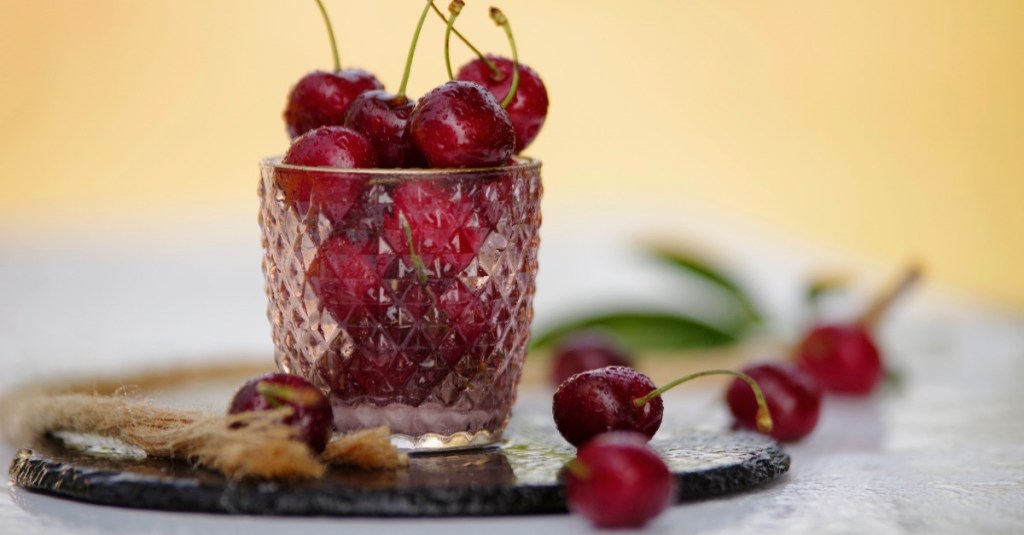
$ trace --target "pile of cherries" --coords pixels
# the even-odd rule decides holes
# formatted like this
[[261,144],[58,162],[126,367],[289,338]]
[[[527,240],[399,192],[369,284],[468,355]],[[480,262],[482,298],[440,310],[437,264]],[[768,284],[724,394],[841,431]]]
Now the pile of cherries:
[[553,401],[553,414],[558,430],[567,441],[579,448],[577,458],[569,463],[566,479],[569,508],[586,516],[599,527],[640,527],[656,516],[673,501],[673,478],[662,460],[645,445],[660,427],[664,408],[660,394],[678,384],[700,376],[727,372],[737,376],[728,387],[725,397],[737,427],[759,431],[781,441],[798,441],[814,431],[819,418],[823,390],[840,394],[863,396],[875,391],[883,375],[881,356],[871,332],[888,307],[920,277],[919,269],[911,267],[894,287],[881,295],[855,323],[814,325],[795,350],[793,362],[768,362],[747,366],[741,373],[717,370],[692,374],[657,388],[649,377],[631,368],[629,354],[611,338],[599,332],[583,332],[565,338],[555,350],[553,374],[557,388]]
[[[406,90],[417,42],[426,17],[433,8],[443,20],[444,16],[429,0],[423,9],[409,51],[401,84],[396,94],[388,92],[373,74],[361,69],[341,67],[329,19],[319,1],[330,36],[336,62],[332,72],[316,71],[304,76],[290,92],[284,118],[293,142],[282,163],[302,166],[344,168],[486,168],[506,165],[535,139],[547,117],[548,101],[546,89],[537,72],[519,62],[508,20],[498,8],[491,8],[491,17],[505,29],[512,47],[513,59],[482,54],[461,68],[451,79],[417,99],[407,96]],[[457,0],[452,3],[446,29],[446,61],[451,74],[447,45],[464,2]]]

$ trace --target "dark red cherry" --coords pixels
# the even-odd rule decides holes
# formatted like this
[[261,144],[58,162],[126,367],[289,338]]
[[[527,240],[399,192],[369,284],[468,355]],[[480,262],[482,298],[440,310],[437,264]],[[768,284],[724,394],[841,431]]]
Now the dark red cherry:
[[308,445],[315,452],[323,451],[330,437],[333,427],[333,415],[331,405],[323,393],[301,377],[282,373],[272,373],[248,380],[234,395],[228,409],[228,414],[236,414],[249,411],[262,411],[288,407],[292,408],[292,413],[283,419],[283,423],[295,428],[297,437]]
[[[515,131],[516,143],[515,153],[519,153],[535,139],[545,121],[549,104],[547,91],[540,77],[532,68],[519,63],[519,84],[514,98],[505,108],[509,115]],[[486,87],[499,102],[503,101],[510,90],[514,65],[512,60],[496,55],[486,55],[500,72],[497,76],[482,59],[478,58],[463,66],[457,74],[457,79],[474,82]]]
[[363,134],[373,146],[378,156],[380,167],[387,168],[410,167],[425,167],[426,162],[413,143],[408,128],[410,116],[417,102],[404,96],[397,96],[383,90],[366,91],[354,100],[349,108],[345,121],[345,126]]
[[354,130],[338,126],[318,127],[295,140],[283,158],[282,163],[299,166],[312,167],[353,168],[372,168],[377,166],[378,162],[377,154],[367,138]]
[[[781,441],[793,441],[801,439],[813,431],[818,422],[822,397],[822,390],[814,378],[794,365],[787,363],[765,363],[747,367],[742,371],[757,382],[762,390],[774,424],[769,436]],[[757,421],[758,404],[755,396],[748,384],[736,378],[727,389],[726,400],[738,426],[746,429],[758,430]]]
[[[279,168],[276,173],[276,180],[284,195],[286,202],[303,215],[312,207],[333,222],[341,221],[358,199],[365,180],[333,174],[297,169]],[[368,168],[377,166],[377,156],[369,142],[364,136],[350,129],[334,126],[315,129],[295,140],[282,160],[284,164],[307,167],[352,168]]]
[[508,162],[515,148],[515,132],[508,114],[489,91],[479,84],[462,81],[450,81],[432,90],[420,99],[411,117],[410,130],[415,144],[432,168],[465,168],[502,166]]
[[882,360],[878,349],[874,342],[870,333],[860,324],[843,325],[836,324],[815,326],[798,346],[796,361],[799,366],[813,376],[825,390],[846,394],[865,395],[874,390],[883,375]]
[[647,437],[637,433],[620,431],[599,435],[579,450],[576,458],[568,463],[566,473],[566,501],[571,512],[583,515],[595,526],[601,528],[640,528],[662,513],[674,500],[676,495],[676,482],[663,460],[646,445]]
[[554,350],[554,367],[553,374],[555,385],[560,385],[571,376],[581,372],[609,366],[631,366],[630,357],[623,347],[607,334],[601,331],[585,331],[566,336]]
[[661,394],[678,385],[700,377],[723,374],[738,377],[745,381],[754,392],[759,407],[756,418],[759,429],[766,433],[772,430],[772,419],[762,393],[755,380],[742,373],[729,370],[707,370],[680,377],[656,389],[649,377],[631,368],[620,366],[610,366],[575,374],[557,388],[553,401],[553,414],[557,429],[567,441],[578,447],[603,432],[619,430],[638,432],[651,439],[660,426],[664,409]]
[[370,73],[364,70],[355,68],[346,68],[336,72],[317,71],[306,74],[290,91],[284,116],[289,136],[294,139],[313,129],[324,126],[343,126],[346,113],[351,103],[361,94],[370,90],[383,89],[383,85]]
[[331,314],[336,321],[356,323],[365,318],[374,317],[390,304],[382,297],[384,292],[375,259],[374,243],[368,242],[364,244],[354,243],[344,235],[338,235],[328,239],[321,244],[306,273],[306,279],[323,308]]
[[660,426],[663,415],[663,400],[658,396],[638,407],[634,402],[655,390],[655,385],[648,377],[632,368],[621,366],[609,366],[574,375],[560,385],[554,394],[553,403],[553,416],[558,430],[567,441],[578,448],[598,434],[617,430],[638,432],[649,438],[653,437]]

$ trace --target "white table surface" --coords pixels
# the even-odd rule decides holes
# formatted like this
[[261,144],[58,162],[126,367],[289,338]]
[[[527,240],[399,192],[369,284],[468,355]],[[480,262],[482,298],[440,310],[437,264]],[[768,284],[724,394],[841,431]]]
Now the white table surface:
[[[723,533],[1024,533],[1024,317],[930,286],[898,308],[880,336],[890,360],[905,376],[904,384],[866,399],[827,398],[820,426],[806,441],[785,447],[793,459],[790,472],[773,484],[745,493],[675,506],[648,527],[651,532],[708,534]],[[0,390],[34,379],[103,374],[207,361],[213,355],[268,355],[269,349],[256,231],[250,217],[245,224],[210,236],[185,228],[124,235],[109,243],[93,240],[28,240],[0,233],[0,366]],[[575,223],[571,217],[546,217],[536,315],[540,323],[566,312],[609,301],[670,303],[666,285],[676,284],[662,270],[628,255],[633,238],[648,228],[671,228],[712,241],[750,285],[773,319],[772,333],[787,338],[800,330],[799,286],[813,267],[866,266],[832,252],[802,247],[783,237],[713,215],[693,214],[668,221],[640,215],[625,225],[620,221]],[[96,506],[31,493],[10,485],[0,499],[0,534],[243,533],[253,535],[291,533],[316,534],[379,530],[383,533],[569,533],[589,531],[585,521],[568,515],[451,519],[269,518],[167,513]],[[729,422],[713,387],[696,387],[668,395],[668,410],[684,425],[724,426]],[[543,411],[551,392],[535,387],[524,391],[519,411]],[[878,283],[886,272],[868,265],[864,286]],[[0,442],[0,458],[10,459],[16,447]]]

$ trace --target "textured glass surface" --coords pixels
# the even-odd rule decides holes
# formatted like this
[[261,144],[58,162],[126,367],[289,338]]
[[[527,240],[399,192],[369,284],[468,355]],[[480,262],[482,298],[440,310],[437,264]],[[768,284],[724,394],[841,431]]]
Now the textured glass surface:
[[528,341],[536,274],[541,189],[539,162],[527,161],[505,168],[467,172],[321,170],[283,166],[268,160],[261,165],[260,193],[266,287],[278,368],[305,377],[327,393],[332,402],[339,431],[388,424],[398,445],[419,449],[467,447],[495,442],[506,425],[513,404]]

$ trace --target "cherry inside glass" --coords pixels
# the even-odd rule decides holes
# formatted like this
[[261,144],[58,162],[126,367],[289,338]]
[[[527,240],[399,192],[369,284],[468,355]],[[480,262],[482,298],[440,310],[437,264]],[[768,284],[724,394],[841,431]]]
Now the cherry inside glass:
[[520,158],[507,167],[468,170],[394,169],[352,170],[288,166],[275,158],[261,161],[260,214],[264,253],[263,268],[277,364],[280,370],[304,377],[329,395],[339,432],[388,424],[394,444],[413,451],[483,446],[498,441],[508,420],[521,374],[533,311],[542,189],[539,161]]

